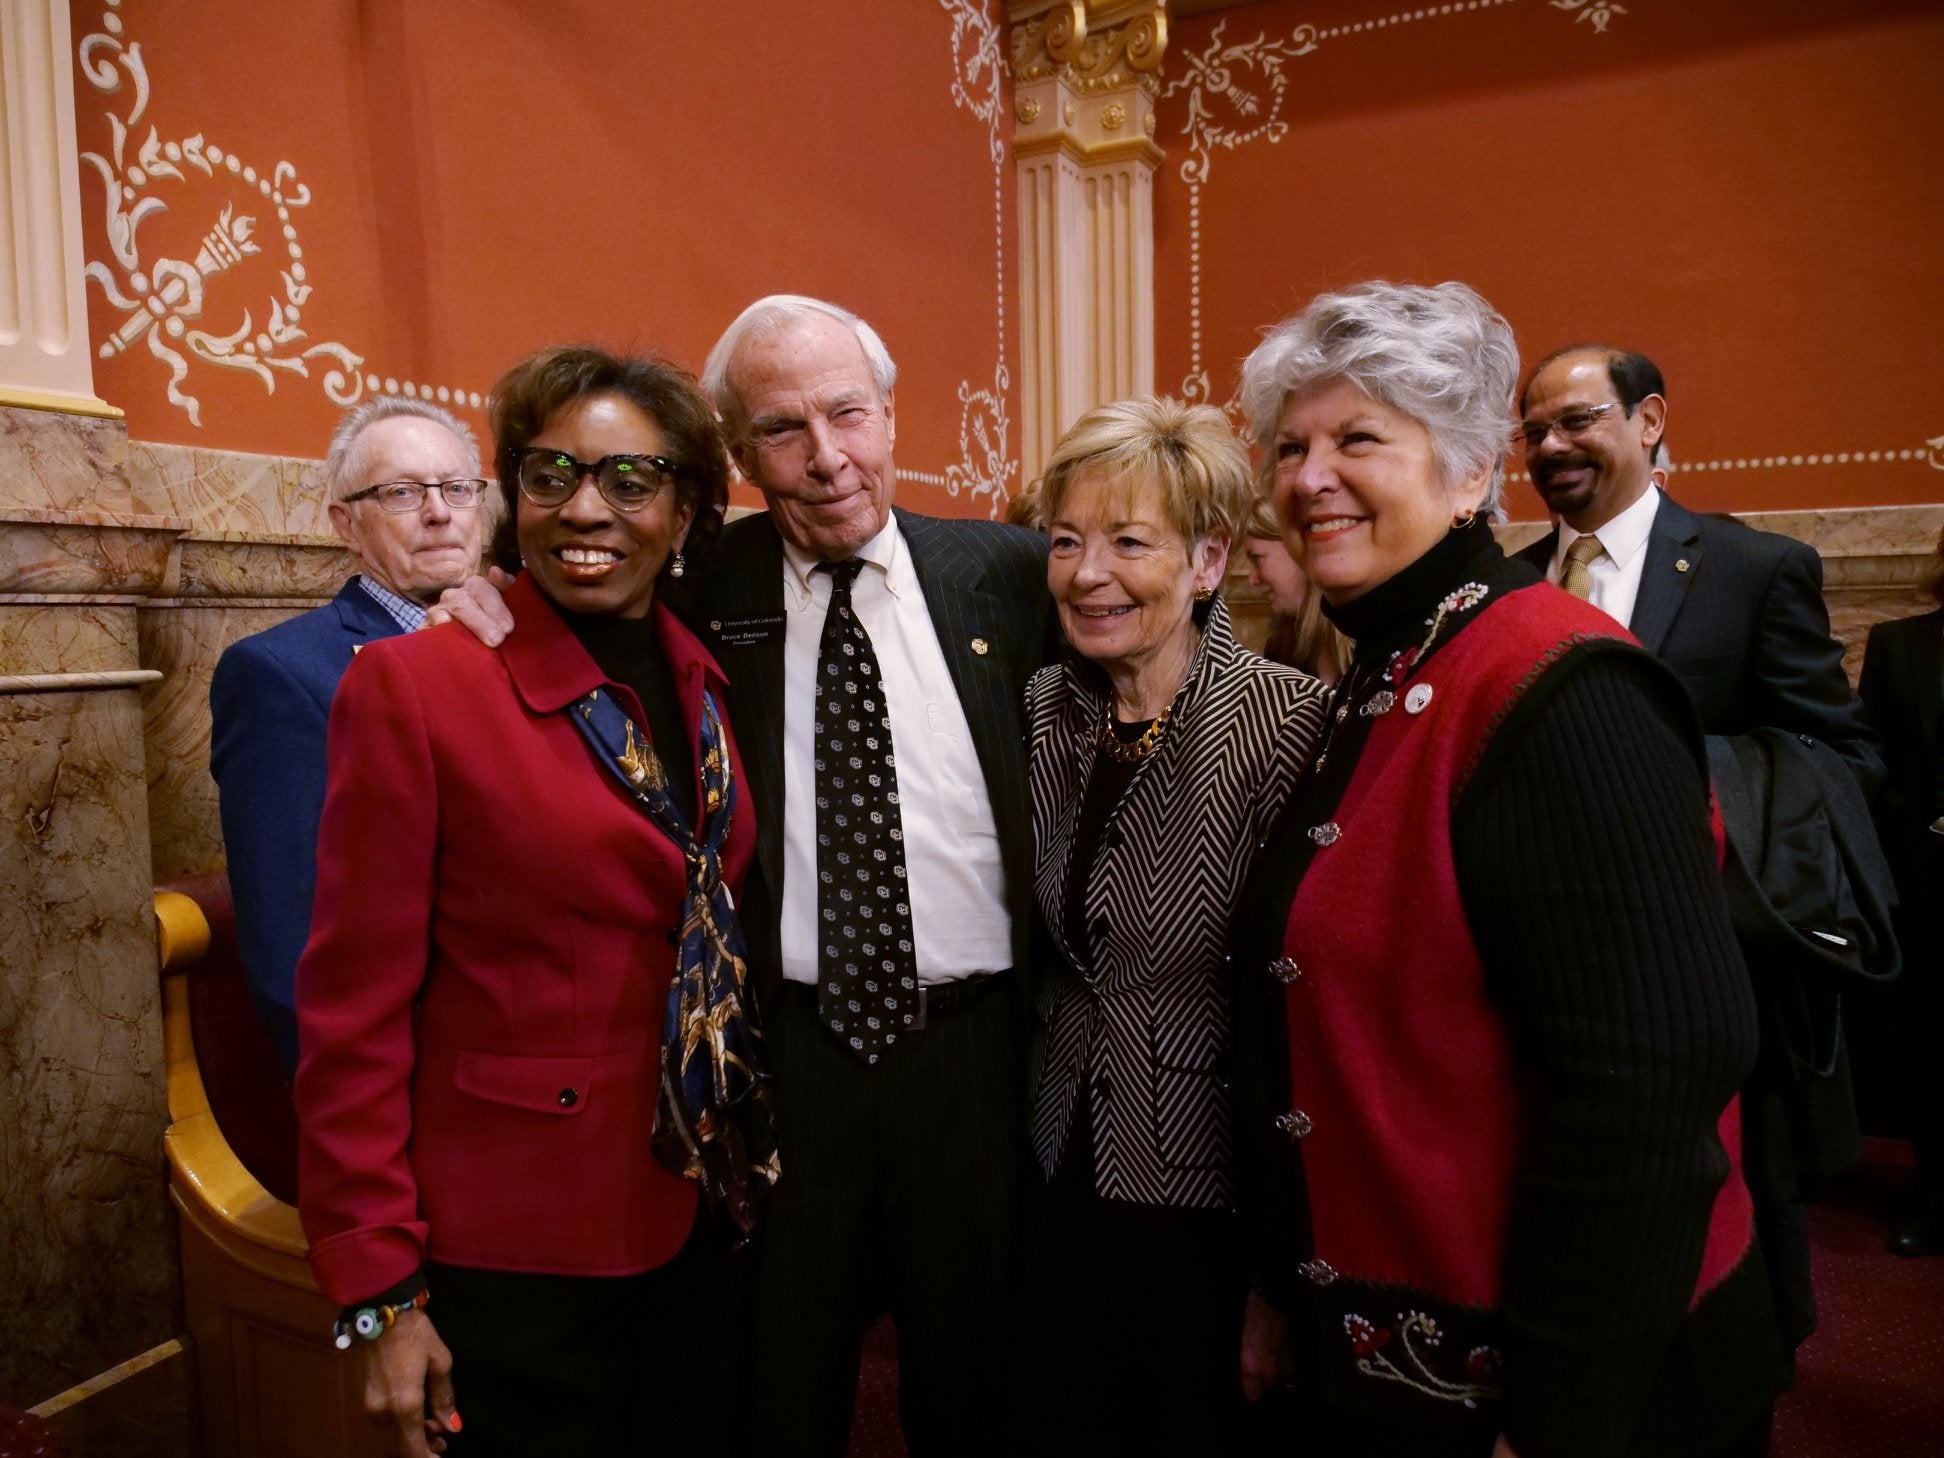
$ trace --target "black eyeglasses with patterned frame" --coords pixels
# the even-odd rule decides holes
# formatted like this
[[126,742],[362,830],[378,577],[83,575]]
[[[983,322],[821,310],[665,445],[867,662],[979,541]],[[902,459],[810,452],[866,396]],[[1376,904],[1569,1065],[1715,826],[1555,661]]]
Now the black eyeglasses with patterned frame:
[[564,451],[539,447],[527,447],[509,452],[507,463],[523,496],[537,506],[547,509],[557,508],[573,497],[582,479],[591,474],[602,497],[618,512],[633,513],[652,503],[664,490],[675,491],[680,470],[675,460],[654,454],[616,453],[585,463]]
[[338,499],[346,505],[370,498],[384,511],[401,514],[418,511],[423,506],[428,492],[436,490],[450,509],[469,510],[477,507],[488,487],[488,482],[475,477],[433,482],[404,480],[374,484]]

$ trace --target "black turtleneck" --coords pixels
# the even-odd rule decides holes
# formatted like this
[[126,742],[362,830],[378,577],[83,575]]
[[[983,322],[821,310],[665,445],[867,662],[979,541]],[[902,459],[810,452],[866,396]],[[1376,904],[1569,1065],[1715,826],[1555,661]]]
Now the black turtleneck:
[[685,723],[671,668],[656,632],[653,612],[641,618],[580,614],[557,608],[566,624],[608,679],[632,690],[642,706],[651,743],[664,768],[670,794],[692,829],[696,810],[695,732]]
[[[1637,1419],[1650,1432],[1674,1410],[1705,1431],[1724,1416],[1707,1406],[1761,1390],[1770,1343],[1737,1338],[1737,1321],[1722,1316],[1707,1359],[1697,1361],[1682,1321],[1697,1268],[1706,1213],[1724,1171],[1711,1136],[1716,1116],[1752,1066],[1758,1032],[1706,825],[1707,784],[1693,711],[1677,681],[1645,654],[1606,650],[1571,654],[1540,677],[1499,728],[1451,813],[1449,832],[1467,923],[1532,1092],[1532,1126],[1504,1267],[1503,1314],[1507,1327],[1505,1428],[1516,1450],[1530,1458],[1621,1452]],[[1419,651],[1443,598],[1474,581],[1496,596],[1538,580],[1531,567],[1505,556],[1484,526],[1452,532],[1416,562],[1355,600],[1325,611],[1355,643],[1354,663],[1332,698],[1321,756],[1297,791],[1265,861],[1262,906],[1283,912],[1315,849],[1302,829],[1334,818],[1376,718],[1357,711],[1381,690],[1393,653]],[[1702,1391],[1669,1391],[1671,1362],[1711,1374]],[[1759,1280],[1730,1282],[1748,1322],[1761,1322]],[[1463,625],[1449,622],[1424,654],[1428,661]],[[1440,834],[1430,823],[1397,833]]]

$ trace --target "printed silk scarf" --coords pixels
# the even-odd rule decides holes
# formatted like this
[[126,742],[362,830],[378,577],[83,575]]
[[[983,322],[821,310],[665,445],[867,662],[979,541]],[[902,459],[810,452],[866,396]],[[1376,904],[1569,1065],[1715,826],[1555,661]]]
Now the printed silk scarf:
[[687,871],[675,968],[665,1010],[653,1153],[663,1165],[696,1181],[744,1234],[751,1228],[756,1201],[775,1183],[780,1172],[769,1078],[762,1065],[761,1032],[746,1004],[747,967],[745,941],[723,880],[720,859],[737,798],[723,725],[712,697],[704,692],[700,748],[703,834],[695,836],[668,792],[660,761],[619,704],[601,688],[570,705],[569,715],[601,763],[619,780],[654,824],[682,850]]

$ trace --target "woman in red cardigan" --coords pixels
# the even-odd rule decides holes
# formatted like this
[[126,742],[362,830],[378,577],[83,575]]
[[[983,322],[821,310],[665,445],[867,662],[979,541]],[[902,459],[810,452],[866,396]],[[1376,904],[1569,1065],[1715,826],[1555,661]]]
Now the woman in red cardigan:
[[[1297,1357],[1301,1428],[1290,1450],[1431,1458],[1670,1458],[1763,1453],[1781,1358],[1736,1152],[1736,1092],[1756,1055],[1756,1009],[1721,891],[1702,743],[1681,685],[1607,616],[1504,556],[1492,536],[1518,359],[1506,321],[1462,283],[1429,288],[1373,283],[1323,297],[1270,333],[1245,366],[1242,395],[1291,549],[1355,648],[1314,761],[1257,866],[1252,943],[1236,950],[1238,1053],[1238,1166],[1257,1245],[1259,1287],[1244,1340],[1244,1383],[1260,1388],[1276,1374],[1285,1334]],[[1551,419],[1591,466],[1644,428],[1639,418],[1606,408]]]
[[715,664],[659,598],[693,577],[724,511],[727,460],[710,410],[682,371],[571,346],[533,355],[498,382],[491,408],[509,524],[525,569],[510,593],[518,625],[497,649],[450,625],[370,646],[348,671],[334,703],[313,934],[298,970],[300,1205],[313,1267],[327,1296],[345,1306],[338,1335],[363,1363],[367,1408],[403,1453],[686,1452],[680,1426],[700,1404],[688,1377],[727,1365],[710,1343],[721,1263],[697,1217],[698,1196],[746,1228],[752,1199],[777,1173],[758,1035],[744,1011],[741,937],[731,905],[751,857],[755,833]]

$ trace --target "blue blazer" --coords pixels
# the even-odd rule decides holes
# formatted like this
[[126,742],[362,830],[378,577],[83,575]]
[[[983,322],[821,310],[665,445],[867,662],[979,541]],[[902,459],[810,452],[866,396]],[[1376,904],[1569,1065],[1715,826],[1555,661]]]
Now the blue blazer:
[[326,734],[332,699],[357,647],[403,631],[354,576],[331,603],[233,643],[220,657],[211,684],[211,771],[217,785],[240,953],[257,1008],[288,1074],[295,1069],[298,1049],[294,1001],[295,968],[309,935],[316,870],[316,846],[326,787]]

